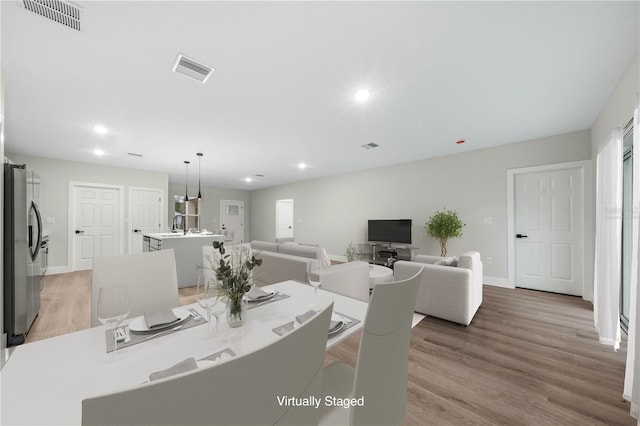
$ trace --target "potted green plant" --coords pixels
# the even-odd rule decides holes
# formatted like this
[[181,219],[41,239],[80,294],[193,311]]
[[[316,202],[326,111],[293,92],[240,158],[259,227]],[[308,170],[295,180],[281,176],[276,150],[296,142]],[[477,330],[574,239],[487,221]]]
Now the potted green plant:
[[213,267],[218,284],[218,291],[225,296],[227,307],[227,321],[231,327],[242,325],[244,322],[246,311],[246,302],[243,302],[244,296],[251,288],[252,284],[252,270],[256,267],[262,265],[262,260],[254,256],[248,248],[238,246],[234,246],[229,250],[232,252],[228,255],[223,242],[214,241],[213,246],[219,253],[219,257],[217,257],[217,262],[213,262]]
[[346,250],[345,254],[348,262],[352,262],[352,261],[356,260],[357,255],[357,251],[355,247],[353,246],[352,242],[350,242]]
[[449,238],[457,238],[463,236],[462,229],[465,225],[459,218],[456,211],[444,208],[443,211],[436,211],[434,215],[430,216],[425,225],[425,228],[428,235],[439,240],[441,251],[441,256],[446,256],[447,252],[446,244]]

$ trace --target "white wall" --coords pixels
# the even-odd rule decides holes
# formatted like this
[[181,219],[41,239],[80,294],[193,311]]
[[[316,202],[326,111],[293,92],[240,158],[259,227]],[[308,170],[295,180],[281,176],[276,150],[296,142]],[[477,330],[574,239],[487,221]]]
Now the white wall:
[[[207,186],[201,186],[202,199],[200,203],[201,215],[201,229],[205,229],[212,231],[220,228],[220,200],[236,200],[244,202],[244,241],[249,241],[250,233],[250,222],[249,218],[250,210],[250,199],[248,191],[230,189]],[[174,212],[174,206],[173,204],[175,195],[184,195],[185,191],[184,184],[169,183],[169,187],[168,220],[167,222],[168,228],[171,228],[171,222]],[[190,192],[189,197],[197,195],[197,186],[189,189]]]
[[[119,185],[124,187],[124,203],[125,221],[127,217],[129,186],[136,187],[157,188],[163,190],[165,198],[168,191],[168,174],[105,166],[93,163],[84,163],[6,153],[7,157],[15,162],[28,164],[42,179],[40,208],[42,213],[44,223],[43,228],[50,232],[49,249],[49,274],[67,272],[71,271],[72,262],[68,257],[68,248],[70,232],[68,228],[68,219],[69,181],[92,183]],[[123,235],[123,246],[126,253],[128,245],[128,235],[125,228],[125,235]],[[52,219],[56,223],[46,223]]]
[[[591,159],[590,130],[572,133],[398,165],[281,186],[251,192],[251,238],[255,240],[275,241],[275,203],[277,199],[294,198],[294,235],[296,240],[317,243],[326,248],[330,254],[343,255],[349,242],[357,243],[366,242],[367,219],[397,219],[408,218],[413,220],[412,244],[421,248],[418,253],[439,254],[438,242],[425,234],[424,225],[430,215],[444,207],[457,210],[466,227],[462,238],[449,240],[448,252],[454,254],[477,249],[484,259],[492,257],[493,263],[484,265],[486,283],[506,285],[508,273],[507,250],[507,169]],[[484,225],[484,219],[491,217],[492,225]]]
[[592,127],[591,135],[592,147],[592,156],[595,161],[598,150],[606,140],[612,128],[617,127],[624,127],[633,116],[633,112],[638,103],[640,88],[640,56],[637,56],[629,67],[612,93],[604,107]]

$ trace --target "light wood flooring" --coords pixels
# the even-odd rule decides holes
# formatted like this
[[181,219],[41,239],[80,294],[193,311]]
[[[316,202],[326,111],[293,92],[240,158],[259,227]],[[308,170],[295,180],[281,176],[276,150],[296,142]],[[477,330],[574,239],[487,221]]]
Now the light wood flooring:
[[[514,290],[485,286],[483,303],[469,328],[427,316],[412,331],[409,355],[408,406],[404,425],[637,425],[629,414],[629,405],[622,397],[626,351],[626,337],[618,352],[599,344],[593,325],[592,305],[578,298],[520,289]],[[27,338],[30,342],[86,328],[90,326],[90,272],[75,273],[47,276],[42,294],[42,309]],[[327,352],[326,363],[341,360],[355,366],[360,335],[354,335]],[[192,303],[194,299],[194,288],[180,289],[180,305]]]

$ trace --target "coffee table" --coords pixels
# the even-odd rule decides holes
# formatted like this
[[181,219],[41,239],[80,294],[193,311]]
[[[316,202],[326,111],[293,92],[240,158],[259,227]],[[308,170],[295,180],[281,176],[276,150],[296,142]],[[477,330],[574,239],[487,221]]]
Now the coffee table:
[[392,282],[394,281],[393,274],[393,270],[387,267],[381,265],[369,264],[369,273],[370,289],[372,289],[376,284]]

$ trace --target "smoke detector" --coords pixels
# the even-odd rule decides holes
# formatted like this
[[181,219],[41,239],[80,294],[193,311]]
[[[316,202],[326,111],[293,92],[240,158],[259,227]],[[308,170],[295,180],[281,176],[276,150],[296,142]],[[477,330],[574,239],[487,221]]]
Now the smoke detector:
[[214,71],[214,69],[191,58],[187,57],[179,53],[172,69],[175,73],[181,74],[204,84]]
[[70,2],[62,0],[18,0],[18,4],[27,10],[53,21],[78,31],[82,31],[81,20],[83,9],[80,7]]

